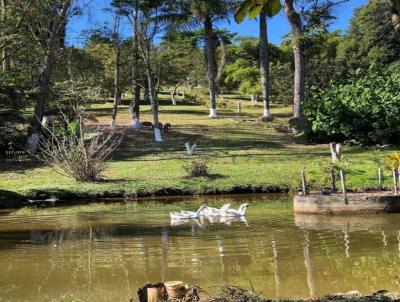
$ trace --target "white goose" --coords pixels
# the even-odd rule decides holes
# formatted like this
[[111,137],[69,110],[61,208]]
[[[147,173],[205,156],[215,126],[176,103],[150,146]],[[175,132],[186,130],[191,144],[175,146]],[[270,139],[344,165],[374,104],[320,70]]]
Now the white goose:
[[219,208],[208,207],[208,205],[203,212],[204,215],[209,216],[221,216],[221,213],[230,208],[231,204],[230,203],[226,203],[228,204],[224,204],[221,208],[217,209]]
[[241,205],[238,210],[232,209],[227,209],[221,212],[221,217],[241,217],[246,215],[246,212],[249,205],[248,203],[245,203]]
[[174,212],[170,212],[170,218],[174,220],[181,219],[195,219],[200,217],[201,213],[205,210],[206,206],[207,205],[203,205],[195,212],[188,211]]

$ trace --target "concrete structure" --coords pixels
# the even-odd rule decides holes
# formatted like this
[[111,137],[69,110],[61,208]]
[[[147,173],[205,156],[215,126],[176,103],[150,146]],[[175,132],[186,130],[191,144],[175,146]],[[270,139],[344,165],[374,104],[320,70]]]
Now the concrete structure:
[[294,213],[313,214],[352,214],[375,213],[400,213],[400,195],[395,195],[390,192],[380,192],[378,193],[355,193],[347,194],[347,200],[340,194],[336,194],[325,196],[318,194],[313,194],[305,196],[299,195],[294,197]]

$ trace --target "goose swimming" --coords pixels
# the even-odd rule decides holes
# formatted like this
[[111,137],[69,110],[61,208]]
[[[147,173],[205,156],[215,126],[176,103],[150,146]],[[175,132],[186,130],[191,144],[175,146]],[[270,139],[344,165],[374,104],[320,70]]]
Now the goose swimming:
[[232,209],[229,208],[222,211],[221,214],[222,217],[238,217],[245,216],[246,214],[247,209],[249,205],[248,203],[245,203],[241,205],[238,210]]
[[202,205],[196,212],[188,211],[174,212],[170,212],[170,218],[174,220],[179,219],[196,219],[200,217],[202,212],[205,210],[206,206],[207,205]]
[[209,216],[221,216],[221,213],[226,210],[230,208],[231,204],[230,203],[226,203],[228,204],[224,204],[221,208],[208,207],[208,205],[203,212],[204,215]]

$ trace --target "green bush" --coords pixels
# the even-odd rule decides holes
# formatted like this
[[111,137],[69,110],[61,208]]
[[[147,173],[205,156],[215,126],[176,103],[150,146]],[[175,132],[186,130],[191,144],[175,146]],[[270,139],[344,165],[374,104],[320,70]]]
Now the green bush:
[[208,176],[209,174],[208,167],[205,161],[198,159],[193,159],[188,165],[184,167],[189,177],[199,177]]
[[369,70],[363,73],[359,72],[358,77],[345,84],[332,83],[328,89],[311,88],[307,100],[304,105],[304,114],[308,123],[311,137],[318,140],[333,140],[338,141],[355,140],[363,144],[382,143],[387,143],[395,141],[400,132],[400,73],[386,73],[371,67]]

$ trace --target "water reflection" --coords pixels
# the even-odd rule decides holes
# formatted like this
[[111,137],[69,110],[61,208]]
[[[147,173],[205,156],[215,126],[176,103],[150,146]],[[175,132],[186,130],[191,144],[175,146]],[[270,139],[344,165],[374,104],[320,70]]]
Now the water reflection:
[[234,223],[242,223],[246,226],[250,226],[245,216],[237,217],[231,217],[211,216],[201,216],[197,219],[171,219],[171,226],[178,226],[188,224],[194,225],[195,223],[198,227],[203,228],[207,227],[208,225],[217,224],[223,224],[229,226],[230,226]]
[[399,292],[400,260],[400,215],[375,215],[360,217],[330,217],[293,215],[290,201],[255,203],[250,209],[247,221],[236,219],[223,220],[219,218],[185,221],[171,225],[168,214],[171,209],[145,207],[141,209],[121,209],[90,213],[54,214],[27,216],[8,215],[0,217],[0,295],[4,300],[17,301],[81,300],[86,301],[127,301],[134,296],[137,288],[148,282],[178,280],[201,285],[209,292],[215,291],[219,285],[234,284],[248,288],[252,286],[271,298],[290,297],[308,297],[357,289],[366,294],[383,288]]

